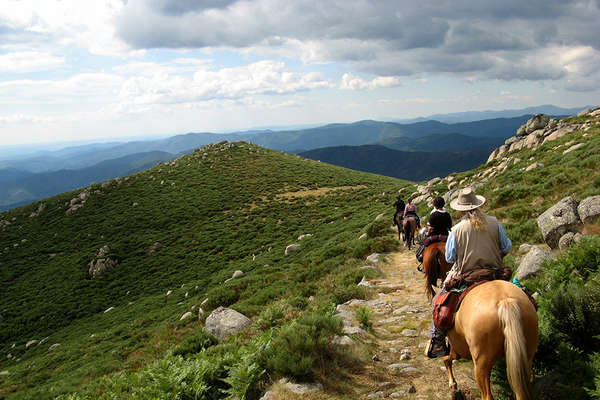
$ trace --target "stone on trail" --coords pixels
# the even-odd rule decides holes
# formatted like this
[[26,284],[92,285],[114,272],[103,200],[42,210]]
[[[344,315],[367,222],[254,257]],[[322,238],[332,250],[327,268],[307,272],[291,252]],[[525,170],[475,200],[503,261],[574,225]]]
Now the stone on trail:
[[288,390],[296,394],[302,395],[305,394],[317,392],[323,390],[323,386],[320,382],[312,383],[304,383],[300,384],[291,382],[284,378],[283,378],[278,381],[279,384],[283,386]]
[[380,258],[381,254],[377,253],[372,253],[374,254],[369,255],[366,260],[371,263],[376,264],[380,262]]
[[402,336],[409,337],[417,337],[418,335],[417,331],[413,329],[404,329],[401,333]]
[[205,327],[206,331],[215,336],[220,341],[226,338],[227,335],[237,333],[250,325],[251,320],[242,314],[234,310],[220,306],[211,313],[207,318],[205,322]]

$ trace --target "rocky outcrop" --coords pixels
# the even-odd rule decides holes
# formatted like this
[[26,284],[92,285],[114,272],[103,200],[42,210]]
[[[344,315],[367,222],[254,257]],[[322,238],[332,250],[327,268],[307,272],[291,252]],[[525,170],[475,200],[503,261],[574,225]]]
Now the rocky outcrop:
[[228,335],[237,333],[250,325],[251,320],[242,314],[234,310],[223,307],[217,307],[207,318],[205,322],[205,327],[206,331],[215,336],[220,341],[224,340]]
[[553,249],[557,247],[560,238],[567,232],[580,231],[582,224],[577,211],[578,203],[573,197],[569,196],[564,198],[558,203],[548,209],[537,218],[537,223],[545,242]]
[[593,223],[598,220],[598,218],[600,215],[600,195],[588,197],[581,201],[577,208],[577,210],[580,220],[584,223]]
[[579,234],[581,233],[567,232],[559,239],[559,243],[558,245],[561,250],[563,250],[569,247],[574,243],[579,241],[583,235]]
[[88,190],[86,189],[68,203],[68,208],[65,213],[67,214],[65,215],[70,215],[76,211],[77,210],[83,207],[87,199],[89,198],[90,194]]
[[531,246],[528,252],[521,261],[516,274],[516,278],[520,280],[528,279],[539,275],[542,271],[541,267],[544,261],[549,258],[556,259],[556,256],[550,252],[538,246]]
[[[596,117],[600,116],[600,108],[592,110],[587,110],[582,114],[591,117],[588,121],[581,123],[569,122],[564,119],[552,119],[545,115],[541,114],[536,115],[529,120],[517,130],[516,135],[507,139],[503,145],[493,151],[488,158],[487,163],[505,158],[509,153],[525,148],[535,148],[542,144],[565,136],[577,130],[587,130],[594,126],[600,125],[600,120]],[[582,147],[581,144],[574,144],[572,148],[565,150],[565,154]]]
[[240,270],[236,270],[232,275],[232,277],[225,280],[225,283],[237,278],[238,278],[244,275],[244,272]]
[[37,209],[28,216],[31,218],[36,217],[40,215],[45,209],[46,208],[46,204],[44,203],[40,203]]
[[110,257],[109,256],[110,250],[109,246],[104,246],[97,251],[95,259],[91,260],[88,266],[89,266],[88,272],[92,279],[99,277],[107,271],[113,268],[118,264],[117,261]]

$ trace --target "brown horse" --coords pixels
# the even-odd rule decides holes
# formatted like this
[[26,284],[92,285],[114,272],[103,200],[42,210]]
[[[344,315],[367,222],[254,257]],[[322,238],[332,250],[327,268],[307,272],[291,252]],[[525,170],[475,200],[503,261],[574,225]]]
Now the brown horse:
[[448,332],[451,353],[443,359],[447,371],[450,388],[454,390],[454,396],[458,397],[457,384],[452,371],[452,361],[460,358],[473,359],[474,375],[480,391],[482,400],[494,400],[490,388],[490,377],[492,369],[497,360],[505,355],[508,380],[517,400],[532,400],[531,387],[532,363],[538,342],[538,320],[535,308],[523,291],[513,284],[506,281],[494,280],[475,287],[465,296],[455,317],[454,327]]
[[438,278],[442,284],[448,272],[453,264],[446,261],[445,256],[445,246],[446,242],[437,242],[427,246],[423,254],[423,271],[426,277],[425,288],[425,293],[429,299],[432,299],[435,293],[433,286],[437,286]]
[[407,216],[403,220],[402,226],[403,226],[405,244],[410,251],[412,245],[414,245],[415,232],[417,227],[416,220],[412,217]]
[[395,216],[394,223],[398,230],[398,239],[399,241],[402,240],[402,234],[404,233],[403,229],[402,218],[403,216],[401,212],[395,214]]

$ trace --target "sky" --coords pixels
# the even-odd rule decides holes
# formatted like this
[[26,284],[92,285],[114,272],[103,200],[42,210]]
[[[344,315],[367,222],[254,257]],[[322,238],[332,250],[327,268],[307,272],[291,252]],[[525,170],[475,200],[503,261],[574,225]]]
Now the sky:
[[544,104],[571,107],[600,104],[600,0],[416,0],[284,0],[0,0],[0,145],[100,139],[199,132],[227,132],[262,127],[356,121],[366,119],[386,120],[464,111],[513,109]]

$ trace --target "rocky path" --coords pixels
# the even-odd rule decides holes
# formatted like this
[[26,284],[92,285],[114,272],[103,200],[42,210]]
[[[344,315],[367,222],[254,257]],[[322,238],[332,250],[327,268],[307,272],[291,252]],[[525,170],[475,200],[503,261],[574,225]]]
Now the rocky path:
[[[417,265],[413,252],[405,251],[388,254],[386,262],[379,264],[384,276],[369,282],[377,292],[376,298],[368,301],[354,300],[338,307],[350,331],[357,325],[356,312],[359,307],[367,307],[371,310],[372,331],[364,336],[373,353],[372,365],[364,371],[370,378],[364,388],[365,393],[361,393],[355,398],[374,399],[391,399],[400,398],[423,399],[449,399],[451,394],[448,388],[446,372],[441,359],[428,360],[424,355],[424,349],[428,339],[427,334],[431,316],[431,306],[424,294],[424,283],[423,274],[416,269]],[[469,399],[477,399],[478,395],[470,361],[454,362],[454,372],[460,388]]]

